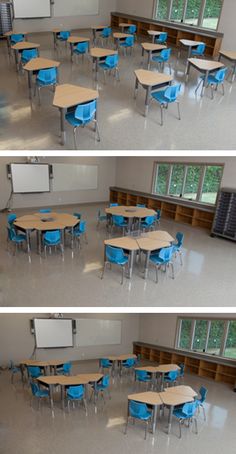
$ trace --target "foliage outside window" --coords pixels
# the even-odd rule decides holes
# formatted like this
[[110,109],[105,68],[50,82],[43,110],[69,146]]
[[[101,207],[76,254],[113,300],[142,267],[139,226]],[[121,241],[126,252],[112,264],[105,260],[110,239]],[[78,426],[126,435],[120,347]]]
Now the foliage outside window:
[[161,20],[169,20],[177,22],[181,22],[192,25],[196,26],[210,29],[217,30],[218,25],[221,13],[222,6],[223,0],[156,0],[156,4],[154,16],[154,19]]
[[182,164],[178,163],[156,163],[154,168],[153,193],[157,195],[165,196],[178,197],[187,200],[196,201],[207,204],[212,205],[216,203],[217,194],[220,187],[223,173],[223,165],[216,165],[200,164],[194,165],[186,163]]
[[236,359],[236,320],[204,319],[196,319],[184,318],[178,320],[177,332],[178,332],[176,347],[180,349],[198,352],[206,353],[209,355],[213,355]]

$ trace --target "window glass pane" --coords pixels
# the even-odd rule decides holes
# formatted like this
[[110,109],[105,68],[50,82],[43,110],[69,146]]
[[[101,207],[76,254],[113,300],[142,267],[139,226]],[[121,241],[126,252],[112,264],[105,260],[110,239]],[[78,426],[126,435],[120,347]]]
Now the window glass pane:
[[231,358],[236,358],[236,321],[230,321],[230,322],[227,339],[226,344],[226,346],[224,356]]
[[222,341],[224,329],[224,321],[220,320],[214,320],[216,321],[211,321],[211,324],[209,336],[207,348],[207,353],[212,354],[219,355],[220,353],[220,349]]
[[157,6],[156,15],[156,19],[162,20],[166,20],[168,17],[168,8],[169,0],[157,0]]
[[202,0],[189,0],[187,1],[187,5],[186,12],[184,22],[190,24],[197,25],[198,23],[198,19],[200,11]]
[[182,320],[181,321],[180,335],[179,344],[179,348],[186,349],[190,349],[191,345],[191,334],[192,320],[190,319],[184,319]]
[[216,30],[218,25],[218,21],[221,13],[222,1],[223,0],[206,0],[206,3],[204,11],[203,21],[202,25],[203,27]]
[[199,184],[201,173],[202,168],[199,166],[188,166],[185,184],[183,197],[192,200],[196,200],[198,191]]
[[185,166],[183,165],[176,164],[174,165],[173,165],[171,177],[170,188],[169,193],[170,195],[179,196],[181,195],[182,196],[183,185],[184,173]]
[[208,324],[207,320],[196,320],[194,336],[193,345],[193,350],[198,351],[204,352],[206,347],[207,330]]
[[171,13],[171,20],[179,22],[181,22],[183,19],[184,6],[185,0],[173,0],[172,8]]
[[159,164],[157,167],[156,179],[154,188],[154,192],[161,195],[165,195],[167,191],[167,184],[169,172],[169,164]]
[[201,201],[206,203],[215,204],[216,202],[217,193],[220,186],[223,171],[223,167],[219,166],[207,166],[204,179],[201,198]]

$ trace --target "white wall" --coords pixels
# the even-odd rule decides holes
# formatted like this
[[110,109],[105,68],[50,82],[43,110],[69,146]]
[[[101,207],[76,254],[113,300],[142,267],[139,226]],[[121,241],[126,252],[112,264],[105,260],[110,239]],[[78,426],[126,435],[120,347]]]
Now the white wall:
[[[68,360],[80,360],[93,359],[110,354],[132,353],[132,342],[139,339],[139,315],[135,314],[66,314],[65,318],[92,318],[116,320],[122,320],[122,341],[120,345],[82,347],[60,349],[38,349],[35,357],[39,360],[57,359]],[[16,362],[30,357],[34,348],[34,336],[30,332],[30,319],[35,318],[49,317],[49,314],[0,314],[0,343],[1,347],[0,360],[0,366],[5,365],[11,360]]]
[[236,188],[236,157],[190,157],[170,157],[166,158],[156,156],[158,157],[121,157],[117,158],[116,186],[143,192],[151,192],[152,180],[154,164],[155,161],[161,162],[165,161],[172,162],[174,161],[179,162],[196,162],[223,163],[225,164],[222,182],[222,187],[229,187]]
[[[116,157],[71,157],[61,158],[58,157],[54,158],[41,158],[39,162],[58,163],[69,163],[93,165],[98,165],[98,190],[88,190],[72,191],[56,192],[37,194],[14,194],[12,202],[12,208],[38,207],[43,206],[71,204],[86,203],[109,201],[109,186],[115,184],[116,161]],[[25,162],[26,158],[24,157],[18,158],[14,157],[12,158],[0,157],[0,210],[5,207],[11,191],[11,181],[7,178],[6,165],[11,162]]]
[[234,0],[224,0],[221,17],[219,25],[218,31],[224,33],[224,37],[222,47],[222,49],[227,50],[235,51],[236,33],[235,21],[236,15],[236,1]]
[[153,10],[154,0],[143,0],[145,1],[139,0],[117,0],[116,11],[137,16],[149,18],[151,19],[153,15]]
[[14,29],[19,32],[22,31],[33,32],[48,31],[54,29],[52,28],[63,26],[64,28],[75,29],[81,29],[88,28],[94,25],[103,25],[110,24],[110,14],[112,11],[116,11],[116,0],[100,0],[99,13],[98,15],[81,16],[55,17],[48,18],[42,19],[18,19],[14,21]]

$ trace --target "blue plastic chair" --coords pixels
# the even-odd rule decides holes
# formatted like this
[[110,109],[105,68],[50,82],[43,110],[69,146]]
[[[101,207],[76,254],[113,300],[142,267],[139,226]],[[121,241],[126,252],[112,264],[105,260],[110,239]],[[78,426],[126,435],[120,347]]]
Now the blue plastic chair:
[[126,370],[128,372],[133,372],[134,368],[135,364],[136,366],[135,359],[136,358],[129,358],[121,362],[121,366],[122,365],[121,371]]
[[59,32],[57,36],[58,40],[59,40],[63,42],[67,42],[68,38],[70,37],[71,33],[70,31],[61,31],[60,34]]
[[158,63],[160,67],[160,68],[163,72],[164,70],[165,63],[168,63],[169,68],[169,72],[171,76],[171,66],[169,61],[170,59],[172,49],[170,48],[167,49],[163,49],[160,53],[159,55],[153,55],[152,57],[152,61]]
[[75,148],[77,148],[76,133],[77,128],[80,127],[84,127],[90,123],[90,122],[94,122],[95,124],[95,131],[97,140],[100,142],[100,136],[98,126],[98,122],[96,117],[97,107],[97,101],[95,100],[85,104],[81,104],[76,107],[73,111],[70,111],[66,113],[65,117],[68,123],[72,126],[73,126],[74,138]]
[[61,233],[59,230],[54,230],[56,231],[46,231],[46,232],[43,236],[43,243],[45,256],[46,258],[46,251],[48,247],[50,251],[52,247],[54,247],[56,251],[58,245],[60,248],[62,256],[63,256],[64,252],[64,248],[63,247]]
[[82,403],[83,403],[85,410],[87,416],[87,406],[85,398],[85,392],[84,385],[80,385],[76,386],[69,386],[66,392],[67,403],[68,407],[68,412],[70,409],[70,403],[72,402],[74,408],[75,406],[75,402]]
[[22,246],[25,242],[26,245],[27,240],[26,235],[22,233],[23,234],[18,234],[13,226],[13,223],[7,227],[8,236],[7,237],[8,244],[13,244],[15,245],[15,249],[13,255],[15,255],[17,250],[18,246]]
[[66,362],[68,363],[64,363],[62,367],[57,368],[56,371],[57,374],[70,375],[72,367],[72,363],[70,362]]
[[102,358],[101,360],[100,358],[99,364],[100,362],[99,366],[100,364],[100,369],[102,372],[107,369],[110,370],[112,369],[113,365],[113,363],[106,358]]
[[174,251],[174,250],[173,246],[165,248],[164,248],[159,251],[159,253],[155,253],[151,254],[150,259],[151,262],[155,265],[156,269],[156,283],[158,283],[158,269],[162,266],[164,266],[166,271],[167,266],[171,265],[172,273],[172,279],[174,279],[174,266],[172,261],[171,261]]
[[80,56],[81,54],[83,58],[85,54],[88,53],[89,47],[89,43],[87,42],[80,42],[82,43],[78,43],[76,47],[73,50],[73,52],[74,54]]
[[11,384],[13,384],[14,380],[14,376],[17,374],[21,374],[21,368],[19,366],[15,365],[13,361],[10,361],[9,365],[9,369],[11,372]]
[[198,406],[196,402],[190,402],[192,403],[188,403],[184,404],[182,408],[178,408],[174,409],[173,414],[178,420],[179,422],[179,433],[180,433],[179,437],[180,439],[182,435],[181,430],[181,426],[185,421],[189,421],[190,424],[193,420],[195,422],[195,426],[196,434],[198,433],[197,420],[195,416],[196,412]]
[[21,54],[21,63],[22,65],[27,63],[32,59],[37,58],[39,54],[38,53],[38,49],[25,49]]
[[106,222],[107,224],[107,216],[106,214],[102,214],[101,208],[100,210],[99,208],[97,215],[97,228],[99,228],[100,224],[101,223]]
[[73,216],[77,217],[79,220],[81,219],[82,215],[81,213],[76,212],[72,214],[74,215]]
[[72,237],[77,240],[79,245],[80,248],[81,246],[81,240],[83,236],[87,245],[88,243],[87,235],[86,231],[87,227],[87,223],[85,220],[81,220],[78,225],[76,225],[74,229],[69,231],[70,234],[74,236]]
[[156,219],[155,216],[148,216],[141,222],[141,226],[143,230],[147,230],[154,229]]
[[195,401],[197,404],[198,408],[202,408],[204,416],[204,420],[206,421],[206,415],[204,405],[205,400],[206,402],[206,397],[208,392],[207,388],[206,388],[203,386],[201,386],[200,390],[199,388],[199,393],[201,397]]
[[111,27],[107,27],[105,28],[104,28],[99,37],[100,38],[102,43],[102,48],[104,45],[104,41],[106,41],[108,43],[112,33],[112,31]]
[[163,109],[166,108],[167,110],[168,105],[171,103],[177,103],[178,113],[178,119],[181,120],[179,103],[178,98],[178,96],[180,92],[181,84],[176,84],[178,85],[173,85],[168,87],[164,90],[157,91],[152,93],[152,98],[157,101],[160,105],[161,109],[161,126],[163,126]]
[[38,92],[39,104],[40,102],[40,91],[42,88],[49,87],[53,87],[54,91],[58,81],[58,73],[57,68],[51,68],[47,69],[43,69],[39,71],[36,78],[35,89],[36,91],[36,88]]
[[128,263],[128,257],[125,256],[123,249],[110,246],[107,245],[105,251],[106,258],[105,259],[103,270],[101,277],[101,279],[103,279],[105,271],[107,265],[110,264],[110,265],[115,264],[121,267],[122,271],[121,286],[123,283],[125,267]]
[[[31,381],[30,384],[32,392],[32,398],[34,397],[37,398],[38,402],[38,409],[40,408],[41,400],[45,398],[49,398],[49,391],[45,389],[44,390],[40,389],[39,385],[36,383]],[[31,406],[32,404],[32,399],[31,400]]]
[[168,37],[168,33],[166,32],[162,32],[161,34],[160,32],[159,38],[158,36],[155,40],[155,43],[160,44],[165,44],[167,41]]
[[140,383],[146,383],[147,389],[152,380],[151,376],[148,372],[144,370],[140,370],[136,369],[135,372],[135,382]]
[[144,204],[136,204],[136,207],[142,208],[146,208],[146,205]]
[[205,49],[206,49],[206,45],[203,43],[202,43],[197,46],[197,47],[192,49],[191,52],[191,57],[204,57]]
[[51,208],[44,208],[46,209],[41,209],[40,208],[39,213],[46,214],[51,213],[52,212]]
[[180,363],[179,366],[180,368],[178,376],[180,379],[184,378],[185,366],[185,364],[184,363]]
[[120,80],[119,70],[118,66],[119,56],[118,54],[114,54],[116,55],[107,56],[104,62],[100,63],[99,64],[100,68],[102,68],[104,73],[104,82],[106,82],[106,73],[107,71],[112,72],[113,70],[114,74],[114,77],[118,80]]
[[127,432],[129,420],[131,418],[133,419],[133,423],[136,419],[145,423],[145,441],[147,437],[147,432],[149,423],[152,419],[152,411],[148,410],[148,408],[146,404],[137,402],[133,400],[129,400],[129,409],[126,426],[125,431],[125,435]]
[[156,212],[156,225],[160,225],[161,217],[161,209],[157,209]]
[[127,49],[130,49],[130,55],[133,49],[134,43],[134,36],[128,36],[130,37],[126,37],[126,39],[124,41],[120,42],[120,47],[124,49],[124,53],[126,56],[127,52]]
[[112,215],[112,231],[114,227],[116,227],[122,229],[123,235],[124,237],[125,231],[125,230],[128,226],[128,224],[124,217],[119,215]]
[[42,374],[40,367],[36,366],[28,366],[27,368],[28,374],[30,378],[35,379],[41,376]]
[[181,265],[183,265],[182,252],[183,243],[184,239],[184,234],[181,232],[177,232],[176,237],[177,242],[174,245],[173,243],[174,250],[174,254],[175,256],[179,255],[180,259]]
[[110,205],[108,206],[112,207],[119,206],[119,204],[117,203],[110,203]]
[[[111,399],[110,390],[109,391],[110,381],[110,377],[109,375],[105,375],[102,379],[101,382],[98,383],[94,386],[93,384],[92,389],[92,393],[94,393],[94,399],[96,400],[100,394],[102,398],[104,403],[105,403],[104,394],[106,393],[109,399]],[[92,394],[91,397],[92,399]]]
[[11,44],[13,45],[19,42],[25,41],[23,40],[25,39],[23,34],[12,34],[10,40],[11,40]]
[[12,226],[14,222],[17,218],[17,215],[13,213],[12,213],[8,215],[7,218],[7,222],[9,226]]
[[[215,92],[220,84],[222,87],[222,91],[223,97],[225,92],[224,89],[224,81],[226,76],[227,70],[227,68],[221,68],[223,69],[219,69],[216,73],[212,74],[209,74],[208,78],[207,79],[207,85],[210,85],[211,89],[211,99],[215,98],[214,97],[214,89],[215,87]],[[205,78],[205,76],[201,76],[200,79],[200,81],[195,91],[196,94],[202,82],[203,85]]]
[[132,25],[130,26],[129,26],[127,30],[127,34],[137,35],[136,34],[137,30],[137,26],[136,25]]
[[164,383],[168,385],[173,385],[171,384],[175,385],[177,381],[179,375],[179,371],[178,370],[176,370],[171,371],[164,375]]

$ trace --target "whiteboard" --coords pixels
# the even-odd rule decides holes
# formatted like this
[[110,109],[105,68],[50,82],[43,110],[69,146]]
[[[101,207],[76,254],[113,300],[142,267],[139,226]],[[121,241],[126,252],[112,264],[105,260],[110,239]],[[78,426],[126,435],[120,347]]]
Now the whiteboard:
[[11,164],[11,169],[12,187],[13,193],[27,193],[48,192],[50,191],[49,172],[49,164]]
[[38,348],[52,348],[73,347],[73,339],[72,320],[64,319],[34,319],[35,334],[36,346]]
[[97,189],[98,185],[98,167],[93,165],[86,165],[64,164],[53,164],[53,184],[52,182],[53,191],[67,191]]
[[98,15],[99,11],[99,0],[69,0],[65,2],[65,0],[54,0],[54,16],[59,17],[64,16],[68,16],[91,15]]
[[50,17],[51,15],[50,4],[50,0],[13,0],[14,12],[14,16],[16,19],[21,18],[37,18]]
[[113,320],[91,319],[76,319],[76,345],[80,347],[81,346],[86,346],[109,345],[116,345],[121,344],[121,336],[122,322],[119,320]]

